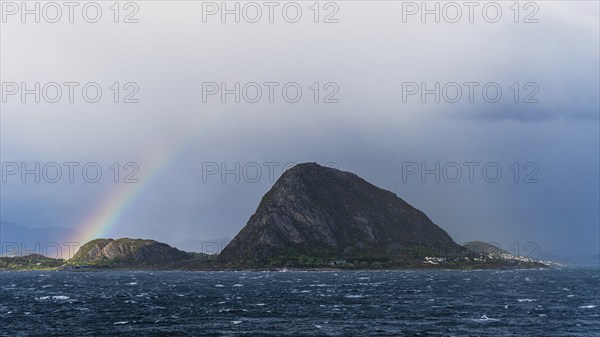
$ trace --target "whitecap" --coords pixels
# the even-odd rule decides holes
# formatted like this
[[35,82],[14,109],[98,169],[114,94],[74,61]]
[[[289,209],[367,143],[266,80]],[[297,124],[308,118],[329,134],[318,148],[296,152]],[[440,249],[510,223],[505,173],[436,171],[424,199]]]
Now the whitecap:
[[523,302],[529,302],[538,301],[535,299],[530,299],[524,298],[526,299],[518,299],[518,302],[522,303]]
[[595,305],[586,305],[582,306],[579,306],[579,308],[584,309],[589,309],[594,308],[597,306]]
[[478,319],[474,319],[474,321],[479,322],[494,322],[499,321],[499,319],[491,318],[485,314],[481,316],[482,317]]
[[234,284],[233,287],[241,287],[244,285],[242,284]]
[[130,282],[132,283],[127,283],[127,285],[138,285],[138,283],[136,282]]
[[216,284],[215,287],[224,287],[224,285],[220,284]]
[[44,296],[36,298],[38,300],[46,300],[50,299],[57,300],[66,300],[70,298],[70,297],[62,295],[58,295],[56,296]]
[[52,296],[52,299],[59,300],[66,300],[70,298],[69,296],[60,295],[58,296]]
[[235,325],[242,323],[242,321],[232,321],[231,323]]
[[362,295],[345,295],[346,298],[364,298],[364,296]]
[[119,321],[112,324],[117,325],[122,325],[127,324],[130,322],[128,321]]

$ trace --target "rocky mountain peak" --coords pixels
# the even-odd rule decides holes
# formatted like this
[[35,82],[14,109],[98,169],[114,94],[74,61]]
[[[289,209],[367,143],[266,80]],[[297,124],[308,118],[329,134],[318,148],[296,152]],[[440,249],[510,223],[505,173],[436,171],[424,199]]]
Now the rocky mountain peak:
[[284,173],[262,199],[255,213],[250,218],[246,225],[221,253],[222,258],[229,260],[258,259],[275,254],[349,257],[358,256],[383,257],[387,258],[402,255],[410,247],[421,245],[442,250],[458,250],[460,246],[455,243],[445,231],[436,225],[423,213],[410,205],[393,193],[375,186],[354,174],[312,163],[302,163],[291,168]]

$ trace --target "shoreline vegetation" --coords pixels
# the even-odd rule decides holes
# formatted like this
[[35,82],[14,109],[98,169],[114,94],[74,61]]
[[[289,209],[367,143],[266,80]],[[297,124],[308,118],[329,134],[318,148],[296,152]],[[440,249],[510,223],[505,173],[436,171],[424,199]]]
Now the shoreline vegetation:
[[[459,253],[451,254],[432,254],[433,250],[427,250],[416,246],[411,249],[412,254],[407,254],[393,258],[363,255],[352,258],[340,258],[335,255],[310,256],[289,251],[284,254],[274,255],[267,254],[263,259],[234,259],[215,254],[183,252],[166,244],[150,240],[121,238],[116,240],[110,239],[98,239],[88,242],[70,259],[66,260],[48,257],[38,254],[9,257],[0,257],[0,271],[22,271],[33,270],[82,272],[87,271],[131,270],[162,271],[323,271],[366,270],[372,271],[395,270],[443,269],[448,270],[505,269],[525,269],[546,268],[560,265],[547,261],[540,261],[524,257],[511,255],[490,244],[478,242],[471,242],[464,245]],[[425,251],[431,254],[427,256],[419,254]]]

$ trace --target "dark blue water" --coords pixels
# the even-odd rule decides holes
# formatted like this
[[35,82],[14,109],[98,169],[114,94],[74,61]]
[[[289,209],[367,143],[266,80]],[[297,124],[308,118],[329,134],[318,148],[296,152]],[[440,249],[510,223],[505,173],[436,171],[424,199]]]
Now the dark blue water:
[[552,270],[464,271],[314,272],[0,272],[0,336],[87,336],[234,336],[238,335],[257,336],[600,336],[600,273],[598,269],[556,269]]

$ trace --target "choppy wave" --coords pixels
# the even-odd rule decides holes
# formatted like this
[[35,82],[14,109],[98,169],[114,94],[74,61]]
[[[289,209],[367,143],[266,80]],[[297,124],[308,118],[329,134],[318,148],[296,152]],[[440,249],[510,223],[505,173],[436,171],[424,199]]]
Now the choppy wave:
[[559,270],[448,271],[436,270],[419,270],[379,272],[351,271],[319,272],[91,272],[79,273],[61,272],[42,274],[31,272],[6,272],[1,274],[0,309],[0,335],[7,331],[16,336],[42,335],[46,336],[160,336],[164,335],[221,336],[426,336],[574,336],[583,337],[600,335],[600,323],[598,270],[591,269]]

